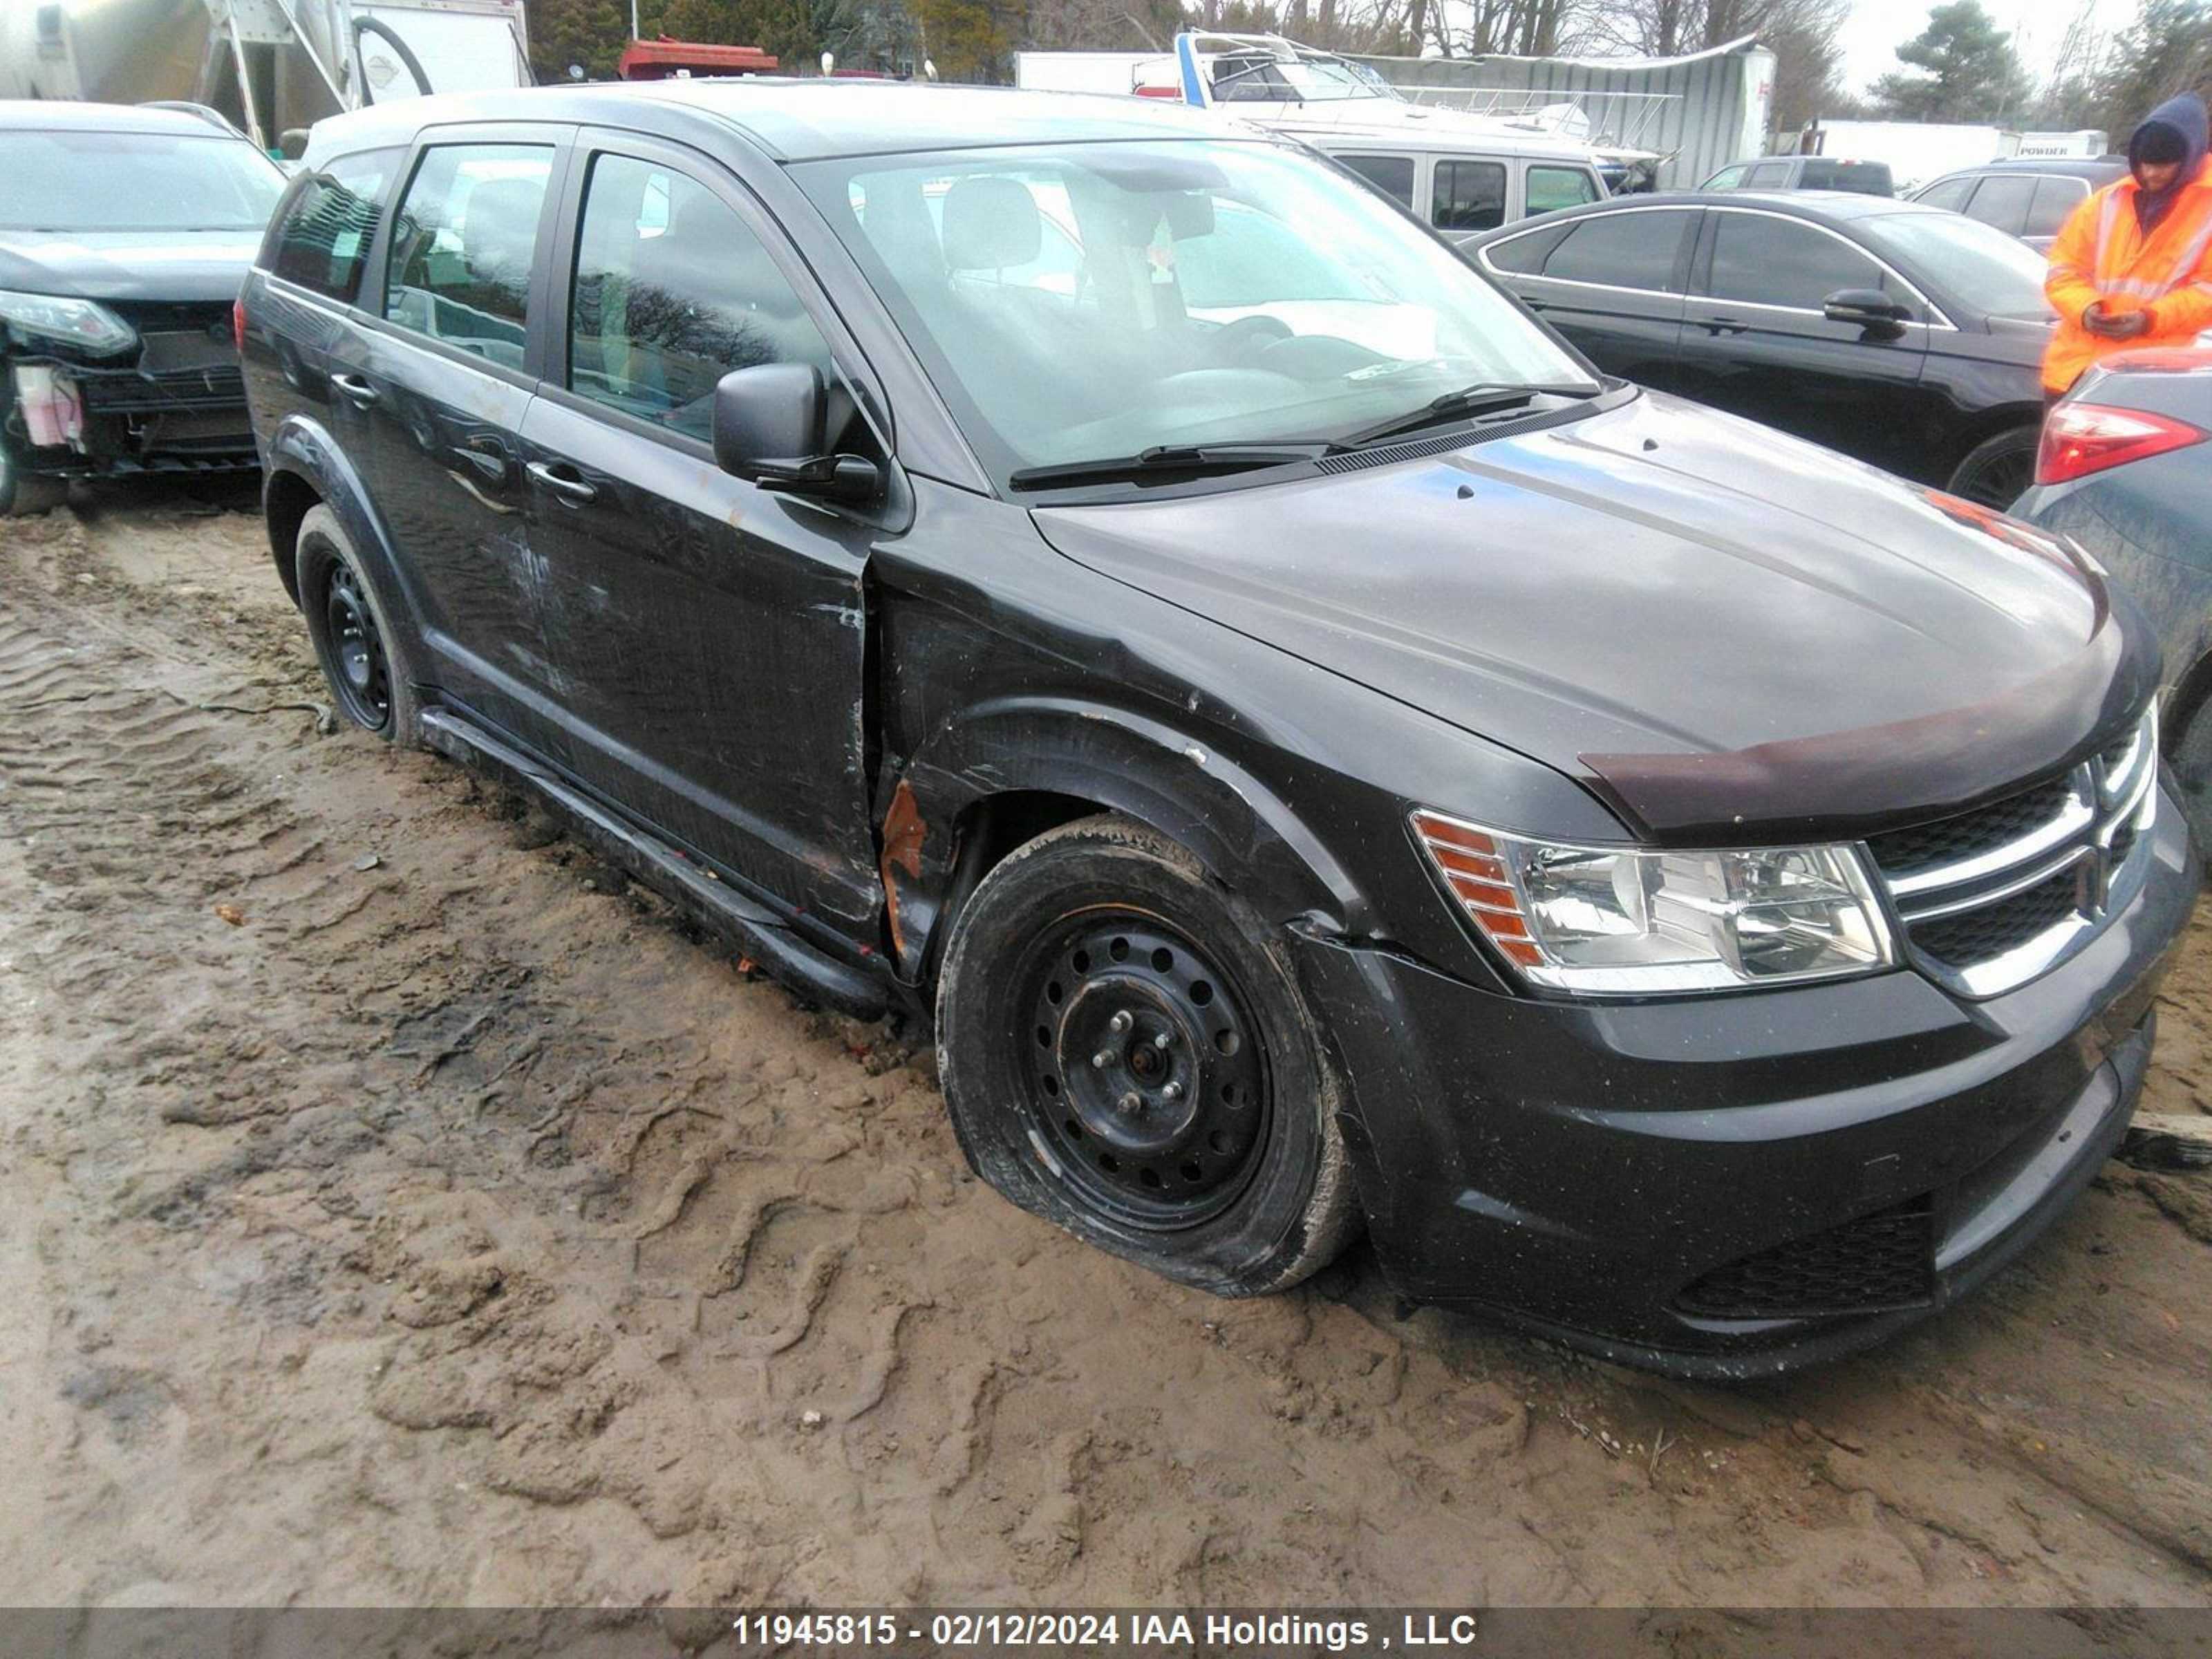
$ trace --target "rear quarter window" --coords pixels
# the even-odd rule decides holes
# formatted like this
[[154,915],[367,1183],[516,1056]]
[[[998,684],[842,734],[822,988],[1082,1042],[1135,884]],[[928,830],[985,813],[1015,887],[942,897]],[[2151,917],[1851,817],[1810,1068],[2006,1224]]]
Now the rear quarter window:
[[404,151],[397,148],[337,157],[295,181],[276,214],[264,244],[261,263],[272,274],[346,304],[356,301],[390,185]]

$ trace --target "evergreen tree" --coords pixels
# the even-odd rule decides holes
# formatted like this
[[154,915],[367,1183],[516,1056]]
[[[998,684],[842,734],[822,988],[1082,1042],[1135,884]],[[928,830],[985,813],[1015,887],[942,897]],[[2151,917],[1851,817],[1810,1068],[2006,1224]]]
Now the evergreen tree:
[[1998,28],[1978,0],[1955,0],[1932,9],[1923,33],[1896,48],[1898,59],[1912,68],[1881,76],[1873,92],[1884,114],[1898,118],[1932,122],[1987,122],[2016,113],[2029,98],[2029,83],[2008,33]]

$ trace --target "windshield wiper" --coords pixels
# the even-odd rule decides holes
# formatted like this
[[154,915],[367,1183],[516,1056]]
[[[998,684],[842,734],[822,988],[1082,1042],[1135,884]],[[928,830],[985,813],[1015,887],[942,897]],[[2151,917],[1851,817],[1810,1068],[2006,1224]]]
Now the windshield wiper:
[[1022,468],[1009,475],[1009,485],[1015,489],[1034,489],[1095,482],[1113,482],[1158,472],[1219,473],[1249,470],[1320,458],[1345,447],[1340,441],[1316,440],[1233,442],[1152,447],[1135,454]]
[[1602,390],[1581,384],[1544,384],[1480,382],[1440,394],[1420,409],[1352,432],[1338,441],[1346,447],[1356,448],[1438,422],[1440,418],[1488,412],[1528,404],[1541,394],[1587,399]]

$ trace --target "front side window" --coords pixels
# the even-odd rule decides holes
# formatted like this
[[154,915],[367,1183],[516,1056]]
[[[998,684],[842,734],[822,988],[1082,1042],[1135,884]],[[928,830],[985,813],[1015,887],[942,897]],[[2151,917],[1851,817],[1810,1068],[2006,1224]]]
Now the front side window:
[[1820,312],[1828,295],[1843,289],[1881,289],[1882,269],[1874,259],[1826,233],[1782,218],[1754,213],[1721,213],[1712,253],[1711,293],[1718,299]]
[[1589,216],[1579,221],[1544,264],[1543,273],[1547,277],[1656,292],[1680,291],[1674,276],[1685,234],[1695,218],[1691,211],[1669,210],[1642,210]]
[[[206,136],[116,131],[19,130],[0,132],[0,230],[58,231],[262,232],[286,186],[284,176],[248,143],[209,132]],[[16,110],[36,111],[35,104],[13,105]]]
[[1434,171],[1432,222],[1441,230],[1469,232],[1492,229],[1504,223],[1506,179],[1504,165],[1496,162],[1455,160],[1437,161]]
[[1031,146],[813,161],[789,170],[846,245],[931,374],[980,456],[1001,473],[1185,444],[1336,437],[1423,409],[1441,393],[1480,381],[1599,388],[1573,357],[1474,270],[1354,179],[1285,145],[1211,139]]
[[380,215],[383,198],[402,152],[393,149],[363,153],[337,158],[300,182],[276,228],[269,266],[274,274],[346,304],[356,300]]
[[1706,180],[1703,188],[1711,191],[1723,191],[1742,188],[1748,169],[1746,166],[1737,165],[1723,168]]
[[538,230],[554,155],[548,145],[471,144],[438,147],[426,151],[399,208],[391,240],[385,297],[386,319],[414,331],[513,369],[523,367],[530,283],[535,263]]
[[568,385],[576,393],[703,441],[711,435],[712,392],[721,376],[735,369],[775,362],[805,362],[829,370],[828,344],[759,239],[725,202],[692,178],[658,163],[604,153],[593,160],[586,187],[571,295]]
[[1413,206],[1414,188],[1414,161],[1411,156],[1370,155],[1346,155],[1337,157],[1342,166],[1365,179],[1370,185],[1409,209]]
[[1595,175],[1585,168],[1531,165],[1528,170],[1526,180],[1527,213],[1533,216],[1598,201],[1602,193]]
[[1788,182],[1790,169],[1787,162],[1761,163],[1751,167],[1746,176],[1745,187],[1753,189],[1784,188]]

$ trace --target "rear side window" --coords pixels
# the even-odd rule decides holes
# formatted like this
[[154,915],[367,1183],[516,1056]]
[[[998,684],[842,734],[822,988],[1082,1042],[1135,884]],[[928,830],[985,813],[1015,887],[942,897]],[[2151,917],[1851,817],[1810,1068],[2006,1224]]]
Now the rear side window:
[[2087,186],[2084,180],[2063,176],[2039,176],[2022,234],[2033,237],[2055,236],[2063,226],[2065,221],[2087,195]]
[[386,319],[433,339],[514,369],[523,367],[528,292],[536,255],[537,233],[554,155],[549,145],[481,144],[439,147],[426,152],[400,205],[392,239],[385,298]]
[[1650,210],[1594,215],[1578,222],[1543,265],[1546,277],[1657,292],[1679,291],[1674,277],[1683,238],[1694,216],[1687,210]]
[[1507,238],[1485,249],[1483,258],[1496,270],[1516,274],[1536,274],[1542,269],[1546,258],[1573,227],[1553,226]]
[[1823,231],[1783,218],[1753,213],[1720,212],[1711,263],[1711,298],[1820,312],[1827,295],[1845,289],[1882,289],[1882,269],[1874,259]]
[[380,216],[383,200],[402,152],[395,149],[339,157],[297,183],[271,234],[271,246],[263,263],[273,274],[345,304],[356,301]]
[[696,181],[661,164],[616,155],[596,157],[586,185],[571,300],[569,386],[576,393],[703,441],[711,433],[712,394],[720,376],[734,369],[772,362],[809,362],[828,372],[831,359],[826,343],[757,236],[726,203]]
[[1365,155],[1346,155],[1337,157],[1340,164],[1368,182],[1371,186],[1410,209],[1413,200],[1414,162],[1410,156]]
[[2033,175],[2009,174],[1991,174],[1984,176],[1966,210],[1968,216],[2013,235],[2022,234],[2030,207],[2038,182]]
[[1786,161],[1759,164],[1751,167],[1746,178],[1744,187],[1753,189],[1784,188],[1789,181],[1790,167]]
[[1601,200],[1601,191],[1594,175],[1583,168],[1541,166],[1531,166],[1527,172],[1525,185],[1527,213],[1529,216]]
[[1805,161],[1799,187],[1887,196],[1893,194],[1893,179],[1887,163],[1815,159]]
[[1957,211],[1961,209],[1977,179],[1972,174],[1941,180],[1921,191],[1914,199],[1921,204],[1946,210]]
[[1432,222],[1438,228],[1453,231],[1474,231],[1494,228],[1504,223],[1506,175],[1503,163],[1450,159],[1435,164]]

